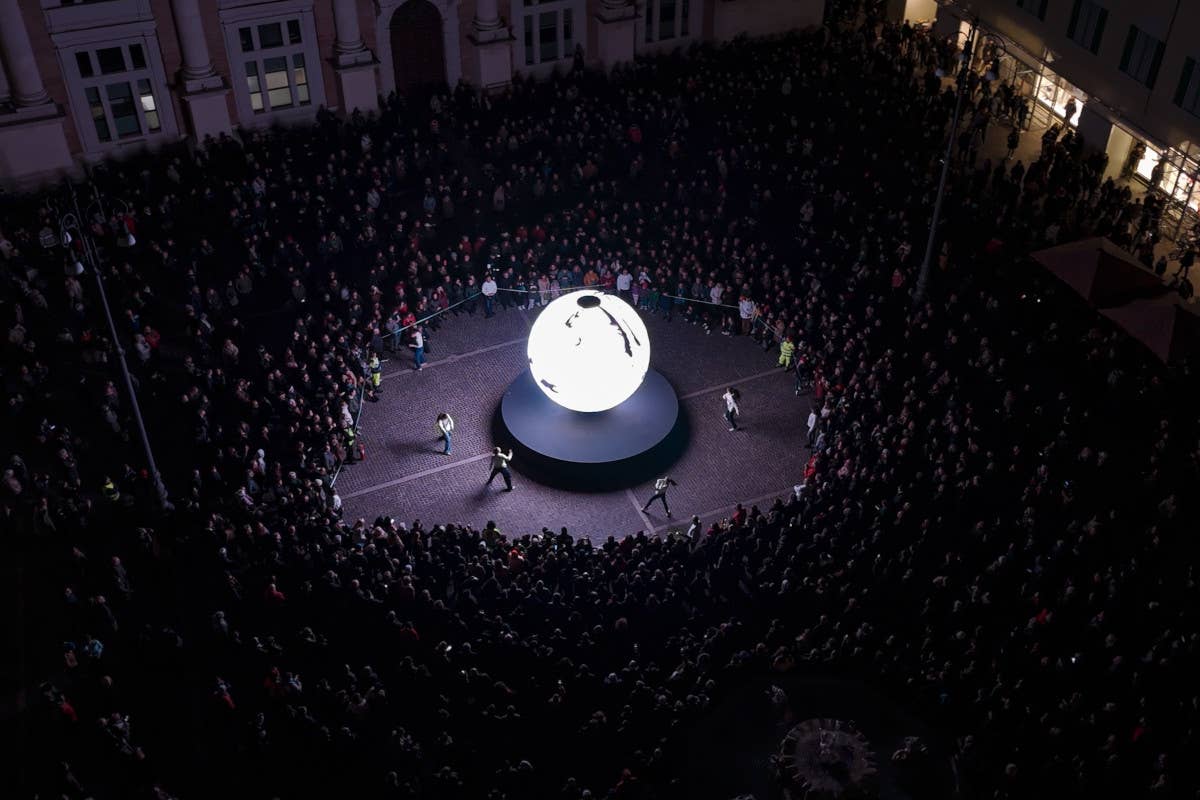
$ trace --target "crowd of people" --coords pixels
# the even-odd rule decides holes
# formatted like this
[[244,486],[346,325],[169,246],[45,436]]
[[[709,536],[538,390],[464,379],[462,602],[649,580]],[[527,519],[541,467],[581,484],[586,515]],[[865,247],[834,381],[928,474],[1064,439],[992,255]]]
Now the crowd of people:
[[[64,247],[62,215],[75,207],[65,191],[12,203],[0,232],[5,317],[6,459],[0,508],[24,603],[23,662],[36,677],[21,714],[21,782],[36,797],[100,797],[660,798],[691,797],[685,731],[750,676],[791,671],[861,676],[916,710],[942,733],[962,798],[1192,798],[1200,692],[1193,678],[1200,638],[1192,516],[1200,454],[1188,370],[1166,372],[1077,300],[1029,271],[1021,254],[1041,244],[1100,234],[1136,251],[1154,238],[1154,203],[1109,180],[1076,134],[1056,131],[1031,165],[977,158],[988,127],[1019,113],[1009,90],[973,82],[929,298],[913,305],[914,283],[956,91],[933,72],[953,63],[954,43],[858,14],[813,31],[639,60],[608,75],[580,68],[483,97],[463,85],[418,101],[391,97],[375,117],[320,115],[316,127],[242,132],[194,150],[97,168],[98,196],[79,189],[81,225],[97,242],[120,341],[110,338],[78,233]],[[344,518],[331,477],[363,452],[353,421],[373,393],[372,360],[481,307],[545,300],[566,286],[601,284],[730,333],[754,335],[813,397],[812,457],[802,492],[661,537],[621,530],[599,543],[558,532]],[[123,346],[157,445],[170,504],[157,496],[113,362]]]

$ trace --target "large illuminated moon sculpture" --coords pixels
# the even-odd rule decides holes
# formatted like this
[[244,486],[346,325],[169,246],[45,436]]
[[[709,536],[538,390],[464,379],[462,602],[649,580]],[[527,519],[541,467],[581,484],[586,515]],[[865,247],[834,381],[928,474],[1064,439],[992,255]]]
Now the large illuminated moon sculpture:
[[538,388],[554,402],[568,409],[580,412],[600,412],[616,407],[633,395],[641,385],[649,367],[650,351],[647,329],[634,309],[618,297],[591,290],[582,290],[558,297],[543,309],[533,325],[528,340],[528,355],[530,370]]

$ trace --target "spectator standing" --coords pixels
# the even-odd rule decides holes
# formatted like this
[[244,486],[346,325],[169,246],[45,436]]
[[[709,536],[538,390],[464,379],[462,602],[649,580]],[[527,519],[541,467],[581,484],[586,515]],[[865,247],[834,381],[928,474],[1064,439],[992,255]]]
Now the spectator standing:
[[484,298],[485,318],[490,318],[494,315],[495,307],[495,301],[498,290],[497,282],[490,271],[486,276],[481,288],[481,292]]
[[409,346],[413,351],[414,366],[414,370],[419,371],[423,370],[423,366],[425,359],[424,337],[420,327],[414,327],[412,337]]

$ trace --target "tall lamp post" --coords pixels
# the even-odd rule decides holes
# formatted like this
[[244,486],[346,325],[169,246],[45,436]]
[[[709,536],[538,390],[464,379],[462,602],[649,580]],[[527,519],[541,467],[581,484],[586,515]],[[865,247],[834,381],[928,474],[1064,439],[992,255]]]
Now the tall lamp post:
[[919,306],[924,300],[927,293],[931,266],[941,215],[947,181],[957,137],[957,132],[962,108],[968,85],[967,79],[979,20],[974,19],[960,55],[961,65],[956,78],[957,84],[956,99],[945,152],[925,251],[913,300],[914,306]]
[[[108,326],[137,429],[160,506],[165,511],[172,507],[152,450],[132,377],[127,364],[126,355],[107,297],[96,245],[83,221],[83,215],[74,186],[67,180],[70,209],[59,217],[60,241],[74,259],[75,273],[83,272],[85,263],[94,276],[99,296]],[[101,216],[105,217],[101,196],[97,187],[93,184],[93,202],[88,209],[94,206]],[[128,239],[133,240],[132,234],[127,234]]]

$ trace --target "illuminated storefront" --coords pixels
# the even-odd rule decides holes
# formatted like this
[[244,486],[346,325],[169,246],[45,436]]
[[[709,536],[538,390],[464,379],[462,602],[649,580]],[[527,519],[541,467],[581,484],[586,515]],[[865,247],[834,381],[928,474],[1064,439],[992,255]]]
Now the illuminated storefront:
[[[1168,227],[1167,234],[1175,237],[1182,229],[1192,226],[1200,213],[1200,146],[1187,142],[1180,148],[1170,148],[1163,152],[1147,143],[1142,157],[1135,169],[1136,175],[1151,185],[1157,181],[1157,188],[1164,192],[1173,202],[1168,207],[1164,225]],[[1161,163],[1162,168],[1157,176],[1156,169]]]

